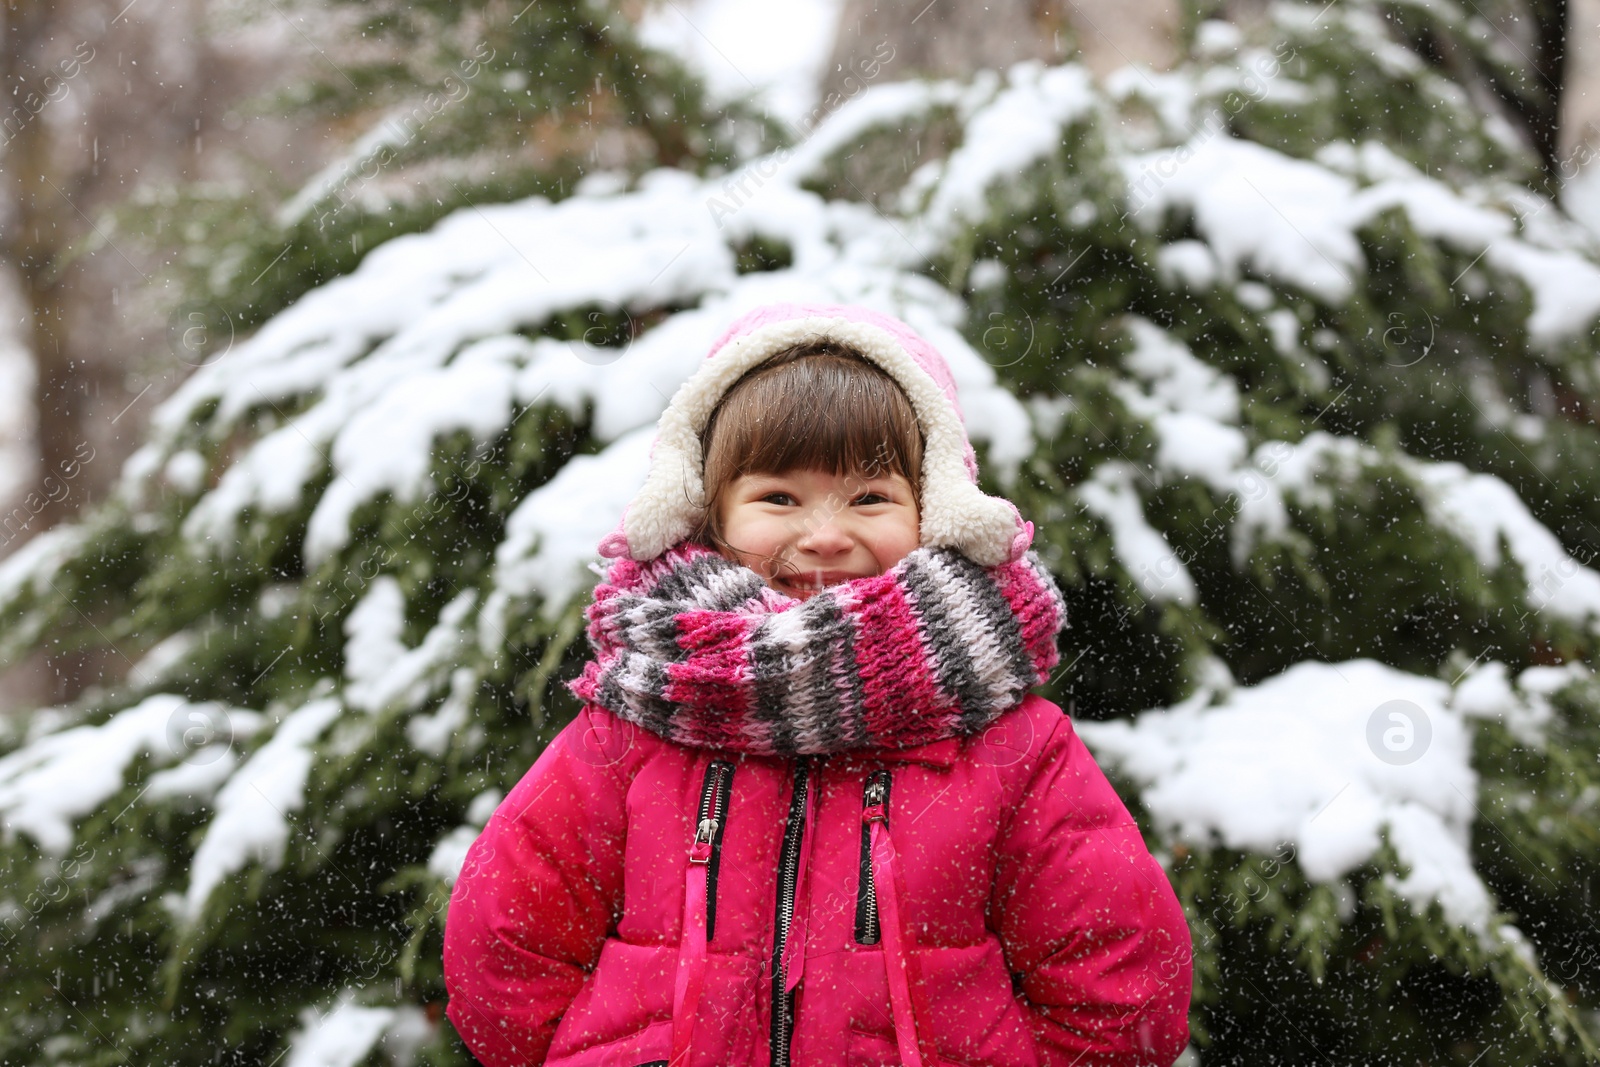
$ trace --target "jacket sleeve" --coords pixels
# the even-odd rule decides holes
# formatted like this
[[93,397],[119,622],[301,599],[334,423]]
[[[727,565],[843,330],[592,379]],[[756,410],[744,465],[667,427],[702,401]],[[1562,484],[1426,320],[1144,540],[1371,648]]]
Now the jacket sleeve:
[[471,1051],[487,1067],[528,1067],[543,1062],[560,1018],[580,990],[621,910],[627,767],[637,736],[633,729],[602,709],[586,707],[551,743],[495,812],[468,852],[449,904],[444,941],[444,977],[449,998],[447,1016]]
[[1192,976],[1192,946],[1187,922],[1165,872],[1148,851],[1137,826],[1065,715],[1056,710],[1040,729],[1052,730],[1001,836],[991,914],[1044,1064],[1087,1067],[1169,1067],[1186,1047]]

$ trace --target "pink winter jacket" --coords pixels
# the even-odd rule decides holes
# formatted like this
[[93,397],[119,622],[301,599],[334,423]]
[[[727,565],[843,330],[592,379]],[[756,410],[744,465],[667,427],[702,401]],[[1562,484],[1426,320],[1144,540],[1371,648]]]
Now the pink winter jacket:
[[1184,914],[1129,814],[1059,708],[1031,695],[980,736],[908,748],[788,760],[681,748],[590,705],[554,740],[495,813],[467,856],[448,911],[444,956],[449,1018],[474,1054],[489,1067],[667,1064],[675,1050],[692,1067],[736,1065],[1170,1065],[1187,1044],[1192,946]]

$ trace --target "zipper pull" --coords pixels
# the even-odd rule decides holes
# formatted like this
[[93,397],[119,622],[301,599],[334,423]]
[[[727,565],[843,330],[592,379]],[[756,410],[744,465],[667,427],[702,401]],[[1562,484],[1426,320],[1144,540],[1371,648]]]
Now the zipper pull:
[[889,774],[880,771],[873,774],[867,782],[864,797],[865,805],[863,813],[863,822],[886,822],[887,779]]
[[719,825],[718,819],[708,817],[700,821],[689,854],[689,863],[708,864],[712,854],[712,847]]

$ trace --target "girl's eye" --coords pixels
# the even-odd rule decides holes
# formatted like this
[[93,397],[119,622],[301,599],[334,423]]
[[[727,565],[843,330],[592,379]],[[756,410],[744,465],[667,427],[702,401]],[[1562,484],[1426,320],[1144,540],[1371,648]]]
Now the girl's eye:
[[793,505],[794,500],[789,494],[781,492],[770,492],[762,496],[762,502],[783,506]]
[[855,499],[854,503],[858,505],[870,505],[890,502],[888,498],[879,493],[869,492]]

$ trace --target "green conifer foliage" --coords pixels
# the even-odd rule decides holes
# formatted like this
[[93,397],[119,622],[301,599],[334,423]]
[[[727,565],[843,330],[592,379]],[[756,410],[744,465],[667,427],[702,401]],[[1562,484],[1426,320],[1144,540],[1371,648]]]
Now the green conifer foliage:
[[[668,166],[504,203],[472,202],[331,268],[309,253],[262,297],[244,269],[207,297],[273,313],[167,400],[113,502],[79,526],[41,536],[0,565],[0,658],[50,644],[111,646],[129,668],[78,703],[21,719],[0,754],[0,975],[15,1007],[0,1019],[0,1061],[45,1064],[274,1062],[337,1034],[369,1050],[357,1063],[469,1063],[442,1015],[442,918],[463,854],[496,804],[572,714],[593,548],[642,476],[655,417],[738,311],[774,299],[864,301],[903,316],[949,354],[991,489],[1016,499],[1067,596],[1072,624],[1045,695],[1069,709],[1167,867],[1195,937],[1194,1054],[1201,1063],[1575,1064],[1600,1059],[1600,928],[1589,916],[1600,865],[1600,691],[1591,674],[1599,623],[1597,250],[1539,190],[1540,161],[1469,104],[1463,80],[1506,75],[1467,4],[1276,3],[1249,31],[1200,19],[1185,64],[1166,74],[1124,71],[1100,86],[1075,64],[865,89],[780,150],[714,139],[673,159],[670,136],[639,120]],[[407,27],[449,5],[358,6],[419,45],[405,63],[447,65],[496,35],[469,19],[434,37]],[[518,133],[512,104],[488,99],[438,120],[442,156]],[[526,85],[551,108],[616,65],[535,68]],[[648,109],[656,83],[642,75],[627,107]],[[593,5],[535,5],[601,19]]]

